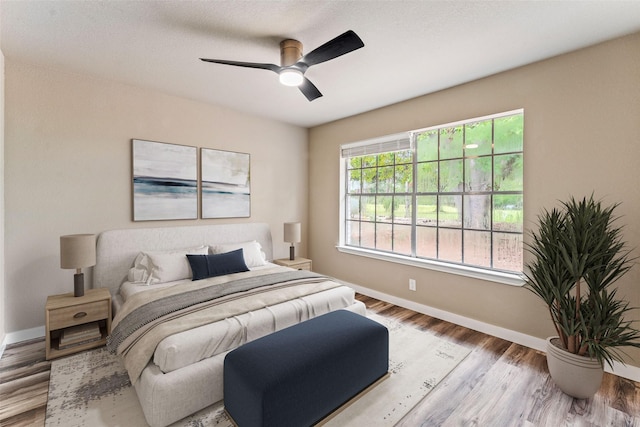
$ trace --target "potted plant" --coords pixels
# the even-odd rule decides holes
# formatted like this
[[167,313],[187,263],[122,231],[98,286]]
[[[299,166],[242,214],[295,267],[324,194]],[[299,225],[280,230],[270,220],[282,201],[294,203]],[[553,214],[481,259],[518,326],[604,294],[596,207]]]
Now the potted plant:
[[527,264],[526,287],[543,300],[547,306],[558,336],[547,339],[547,362],[551,376],[562,391],[576,398],[587,398],[593,396],[599,388],[602,380],[604,361],[612,366],[614,360],[623,363],[621,347],[629,346],[640,347],[640,333],[625,316],[632,309],[627,301],[619,298],[614,283],[630,269],[633,263],[630,253],[622,239],[622,228],[615,225],[614,211],[618,204],[606,208],[592,196],[578,201],[572,197],[568,202],[562,202],[561,209],[545,210],[538,216],[538,230],[530,232],[531,242],[526,244],[526,248],[533,256],[533,260]]

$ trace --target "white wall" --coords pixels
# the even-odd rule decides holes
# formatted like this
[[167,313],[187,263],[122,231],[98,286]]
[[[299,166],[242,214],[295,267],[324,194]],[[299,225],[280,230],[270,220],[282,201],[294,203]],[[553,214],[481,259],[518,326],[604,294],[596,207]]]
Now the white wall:
[[[307,223],[308,156],[308,131],[304,129],[149,90],[86,76],[55,71],[6,58],[5,212],[6,302],[6,332],[15,332],[44,325],[44,305],[48,295],[72,291],[73,271],[59,269],[59,235],[79,233],[98,233],[106,229],[232,222],[268,222],[272,227],[275,257],[287,257],[288,247],[283,240],[283,222],[297,220]],[[251,219],[132,222],[131,138],[251,153]],[[299,254],[306,254],[306,225]]]

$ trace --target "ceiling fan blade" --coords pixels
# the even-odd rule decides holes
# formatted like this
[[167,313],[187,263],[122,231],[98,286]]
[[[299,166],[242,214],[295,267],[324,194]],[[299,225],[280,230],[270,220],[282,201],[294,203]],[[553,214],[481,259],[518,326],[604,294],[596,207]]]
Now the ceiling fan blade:
[[270,70],[279,73],[282,67],[278,66],[274,64],[262,63],[258,63],[244,62],[224,60],[213,59],[199,58],[203,61],[206,62],[222,64],[242,67],[260,69]]
[[299,87],[300,91],[304,94],[308,101],[312,101],[318,98],[323,96],[321,92],[317,88],[310,80],[305,77],[304,76],[302,84]]
[[324,62],[338,57],[363,47],[364,44],[357,34],[353,31],[349,30],[303,56],[298,62],[310,66]]

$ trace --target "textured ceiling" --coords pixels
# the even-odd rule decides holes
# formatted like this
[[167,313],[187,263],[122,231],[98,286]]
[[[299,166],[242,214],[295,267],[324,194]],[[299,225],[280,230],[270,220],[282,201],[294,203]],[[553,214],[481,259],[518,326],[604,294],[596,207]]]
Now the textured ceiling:
[[[220,1],[61,1],[3,0],[0,4],[1,46],[5,57],[51,68],[76,72],[145,87],[306,127],[317,125],[453,86],[640,30],[640,1]],[[306,75],[325,95],[310,103],[297,89],[280,85],[276,74],[266,70],[247,69],[200,62],[200,57],[279,64],[279,42],[287,37],[300,40],[308,52],[350,28],[364,40],[365,47],[331,61],[310,68]]]

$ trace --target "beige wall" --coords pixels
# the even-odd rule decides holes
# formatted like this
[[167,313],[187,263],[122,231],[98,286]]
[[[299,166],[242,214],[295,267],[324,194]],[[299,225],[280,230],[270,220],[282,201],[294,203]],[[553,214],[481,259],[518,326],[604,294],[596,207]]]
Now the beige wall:
[[[72,291],[73,271],[59,269],[59,235],[76,233],[98,233],[106,229],[230,222],[266,222],[271,224],[276,258],[288,256],[288,246],[283,241],[283,222],[297,220],[307,224],[308,152],[307,129],[259,118],[145,89],[93,78],[88,76],[58,72],[6,59],[6,134],[5,139],[6,249],[6,332],[14,332],[44,325],[44,304],[48,295]],[[131,161],[131,138],[251,153],[251,219],[132,222]],[[303,228],[303,242],[299,248],[301,255],[306,253],[306,228]]]
[[[5,229],[4,212],[4,190],[5,186],[4,173],[4,55],[0,49],[0,242],[4,242]],[[5,267],[4,244],[0,244],[0,347],[5,339],[6,330],[5,294]]]
[[[339,179],[338,148],[341,144],[373,137],[521,108],[525,110],[525,228],[530,228],[541,208],[554,206],[558,199],[565,199],[570,195],[581,197],[592,193],[610,203],[623,202],[618,211],[626,228],[624,236],[631,247],[640,248],[640,61],[640,33],[429,95],[314,128],[310,130],[310,253],[316,270],[381,292],[494,325],[541,338],[552,335],[553,331],[545,307],[525,289],[340,253],[334,247],[338,243]],[[636,266],[619,284],[620,290],[635,306],[640,306],[640,266]],[[417,292],[408,291],[408,278],[417,279]],[[640,351],[628,350],[635,360],[632,365],[640,366]],[[635,312],[635,319],[640,319],[640,312]]]

